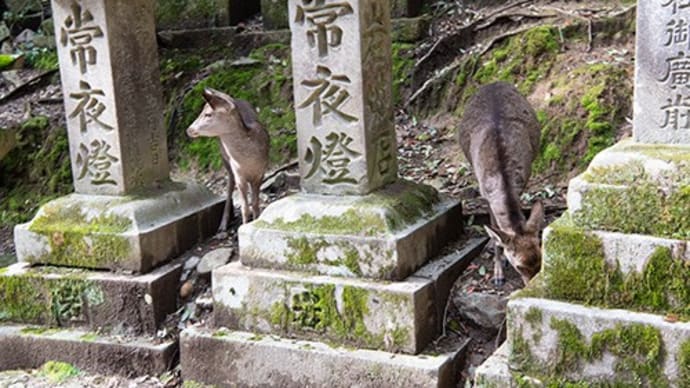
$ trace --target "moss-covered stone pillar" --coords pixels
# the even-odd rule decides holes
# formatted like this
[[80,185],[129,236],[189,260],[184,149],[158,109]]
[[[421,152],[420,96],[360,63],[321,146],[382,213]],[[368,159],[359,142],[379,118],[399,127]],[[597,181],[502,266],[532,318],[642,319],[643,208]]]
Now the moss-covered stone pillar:
[[211,210],[218,200],[211,193],[198,185],[170,182],[154,18],[155,0],[120,1],[88,0],[54,0],[52,4],[75,190],[75,194],[50,202],[42,207],[32,222],[15,227],[15,239],[19,261],[100,269],[121,269],[138,272],[146,272],[175,256],[212,230],[213,216]]

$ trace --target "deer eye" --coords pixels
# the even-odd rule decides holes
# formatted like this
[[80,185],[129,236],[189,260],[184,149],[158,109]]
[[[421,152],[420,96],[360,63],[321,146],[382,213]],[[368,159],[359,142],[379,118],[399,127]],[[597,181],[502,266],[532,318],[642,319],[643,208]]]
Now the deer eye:
[[205,113],[204,116],[206,117],[210,117],[214,114],[210,113]]

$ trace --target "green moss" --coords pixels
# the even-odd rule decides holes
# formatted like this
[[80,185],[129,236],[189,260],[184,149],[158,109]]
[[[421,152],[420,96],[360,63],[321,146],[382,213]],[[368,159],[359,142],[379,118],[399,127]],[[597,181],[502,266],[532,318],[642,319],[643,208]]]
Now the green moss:
[[224,328],[220,328],[212,333],[212,337],[217,338],[226,337],[229,333],[229,331],[228,330]]
[[529,323],[531,327],[535,327],[541,324],[542,320],[542,311],[538,308],[534,307],[530,307],[525,315],[525,320]]
[[510,365],[522,370],[530,370],[533,364],[533,356],[528,341],[524,338],[522,326],[514,329],[511,333],[511,338],[510,342],[511,346],[511,351],[509,357]]
[[83,323],[87,318],[87,308],[103,304],[105,296],[103,292],[95,282],[76,275],[64,275],[58,278],[46,278],[41,276],[39,271],[33,269],[23,274],[0,276],[0,321],[6,321],[22,323],[32,323],[61,326],[68,326],[74,323]]
[[[582,193],[582,207],[574,215],[574,220],[578,225],[588,229],[606,230],[616,232],[643,234],[684,240],[690,238],[690,220],[687,216],[690,211],[690,179],[686,173],[689,161],[677,162],[678,170],[671,169],[654,177],[648,176],[641,162],[635,161],[621,165],[602,168],[592,168],[583,176],[587,182],[599,183]],[[663,182],[674,182],[673,186],[662,187]],[[609,185],[622,185],[616,188]]]
[[28,230],[43,235],[48,239],[51,247],[49,258],[50,264],[94,268],[102,268],[104,264],[120,261],[127,259],[131,248],[128,239],[120,235],[131,227],[132,221],[128,218],[110,214],[103,214],[89,219],[78,204],[66,206],[58,203],[54,206],[45,206],[43,214],[35,219]]
[[610,146],[615,142],[618,128],[622,127],[628,114],[627,110],[619,107],[626,106],[632,89],[628,73],[624,67],[617,65],[599,63],[583,65],[559,77],[552,84],[552,96],[546,109],[542,111],[540,119],[542,126],[542,141],[540,153],[533,167],[538,172],[549,170],[564,174],[586,167],[597,153]]
[[549,258],[539,279],[533,287],[541,297],[585,304],[606,308],[620,308],[663,315],[670,314],[678,315],[682,321],[690,319],[690,275],[684,260],[675,257],[669,248],[659,247],[648,259],[641,273],[633,271],[624,275],[617,264],[606,263],[601,239],[572,225],[567,216],[551,225],[552,229],[544,242],[544,249]]
[[44,291],[38,279],[32,277],[10,276],[0,276],[0,321],[9,321],[27,323],[39,323],[48,317],[45,301]]
[[97,340],[98,339],[98,335],[95,333],[86,333],[80,336],[80,340],[87,342],[93,342]]
[[197,0],[193,1],[183,0],[157,0],[156,17],[157,24],[166,28],[189,28],[212,27],[218,25],[223,19],[227,19],[227,15],[221,15],[221,3],[217,0]]
[[528,343],[519,333],[513,340],[513,353],[520,357],[519,372],[538,378],[548,387],[573,387],[582,386],[583,381],[571,381],[568,376],[576,375],[586,363],[601,361],[606,353],[616,358],[613,366],[616,376],[607,381],[589,381],[593,386],[610,387],[644,386],[669,387],[669,382],[663,374],[664,349],[660,332],[653,327],[639,324],[621,325],[592,334],[590,342],[586,340],[578,328],[572,322],[552,317],[550,327],[557,332],[557,352],[546,363],[534,361],[531,357]]
[[367,236],[375,236],[387,232],[399,230],[417,221],[422,217],[432,211],[433,207],[439,200],[438,193],[432,187],[405,182],[401,182],[387,186],[378,191],[358,199],[350,209],[337,216],[324,216],[317,218],[309,214],[304,214],[298,220],[286,222],[281,218],[269,223],[260,220],[254,224],[260,228],[283,230],[306,233],[333,234],[343,234]]
[[44,49],[35,49],[30,51],[26,57],[26,61],[28,65],[35,69],[40,70],[53,70],[58,69],[59,62],[57,52],[55,49],[42,48]]
[[317,255],[318,251],[327,246],[327,243],[320,241],[311,242],[305,237],[293,239],[288,241],[288,250],[286,256],[290,264],[303,265],[316,264],[318,261]]
[[21,329],[20,333],[27,335],[50,335],[59,332],[59,329],[50,328],[48,327],[43,326],[39,327],[28,327]]
[[49,379],[52,383],[57,384],[61,384],[67,380],[77,376],[81,373],[79,369],[76,368],[70,364],[62,362],[56,361],[47,361],[41,368],[39,373]]
[[393,72],[393,89],[392,89],[394,104],[397,105],[401,102],[401,89],[411,86],[411,72],[414,66],[413,50],[415,45],[404,43],[393,43],[392,46]]
[[681,344],[677,359],[679,366],[679,378],[680,376],[679,386],[690,386],[690,339]]
[[73,190],[67,131],[63,128],[51,127],[48,118],[43,116],[37,116],[29,119],[16,129],[17,146],[5,156],[0,164],[0,199],[0,225],[10,226],[19,223],[28,221],[34,214],[37,208],[48,201]]

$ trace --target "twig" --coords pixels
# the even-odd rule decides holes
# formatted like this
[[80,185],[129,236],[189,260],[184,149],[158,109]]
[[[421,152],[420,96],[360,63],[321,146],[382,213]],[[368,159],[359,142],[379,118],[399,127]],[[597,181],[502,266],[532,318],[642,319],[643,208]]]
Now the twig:
[[34,84],[42,80],[46,77],[56,73],[59,69],[52,69],[54,70],[49,70],[41,73],[31,78],[27,81],[19,85],[15,88],[3,96],[0,97],[0,105],[8,100]]

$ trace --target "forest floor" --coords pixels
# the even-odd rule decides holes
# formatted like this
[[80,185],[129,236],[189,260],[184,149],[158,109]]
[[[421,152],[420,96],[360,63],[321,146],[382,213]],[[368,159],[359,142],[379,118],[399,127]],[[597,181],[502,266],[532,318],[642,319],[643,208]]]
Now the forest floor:
[[[488,221],[485,201],[480,198],[469,164],[463,158],[455,137],[458,116],[440,111],[421,120],[404,105],[396,108],[396,129],[401,177],[434,186],[443,193],[463,201],[465,217],[464,224],[469,235],[483,235],[482,225]],[[492,8],[463,7],[457,2],[435,2],[431,35],[414,50],[416,80],[402,94],[406,100],[423,87],[424,80],[432,79],[438,68],[448,64],[449,58],[439,58],[438,63],[425,70],[425,57],[443,56],[435,47],[446,38],[453,38],[464,28],[481,18],[498,26],[480,41],[486,42],[515,28],[550,23],[566,26],[576,21],[591,20],[595,15],[615,13],[629,7],[614,1],[515,1],[513,8],[500,5]],[[502,287],[495,287],[491,282],[493,266],[492,259],[493,248],[490,243],[458,280],[451,296],[445,326],[449,335],[469,340],[461,382],[471,381],[473,370],[493,352],[506,334],[502,323],[494,327],[482,327],[455,307],[464,296],[475,293],[494,296],[500,306],[511,292],[523,286],[513,269],[507,269],[508,283]],[[11,127],[36,114],[50,116],[52,124],[64,127],[64,111],[58,76],[39,70],[23,70],[10,75],[0,72],[0,97],[30,79],[37,79],[21,93],[0,103],[0,127]],[[44,370],[0,372],[0,387],[170,387],[180,385],[178,368],[162,376],[146,376],[130,379],[114,376],[103,376],[81,373],[58,382]],[[210,316],[208,301],[210,297],[210,281],[190,267],[183,275],[179,287],[187,289],[180,298],[180,310],[168,318],[165,327],[167,336],[173,339],[183,327],[208,323]],[[546,171],[532,178],[522,199],[526,209],[537,197],[546,203],[548,223],[564,212],[567,182],[577,171],[564,174]],[[569,45],[562,60],[572,64],[583,63],[632,61],[634,50],[632,36],[615,43],[591,47],[591,42]],[[275,175],[263,185],[262,201],[264,205],[298,190],[297,172],[294,166]],[[220,248],[234,249],[233,260],[237,260],[237,242],[236,231],[240,221],[236,218],[226,239],[211,238],[184,254],[182,260],[195,262],[207,252]],[[224,171],[201,172],[181,169],[173,167],[173,179],[201,181],[221,196],[225,194],[226,178]],[[0,226],[0,268],[14,259],[11,225]],[[530,94],[529,100],[537,105],[549,96],[548,80]]]

